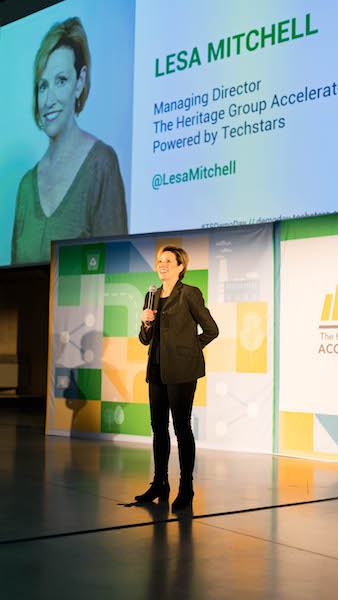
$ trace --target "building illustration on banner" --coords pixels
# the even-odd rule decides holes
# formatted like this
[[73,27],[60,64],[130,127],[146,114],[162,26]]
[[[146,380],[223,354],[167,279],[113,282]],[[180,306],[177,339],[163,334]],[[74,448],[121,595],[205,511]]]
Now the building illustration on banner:
[[215,257],[217,262],[218,280],[218,302],[254,301],[258,301],[260,292],[259,287],[259,281],[257,273],[248,273],[244,278],[231,278],[229,274],[229,259],[231,262],[231,253],[233,252],[232,241],[222,239],[215,242]]

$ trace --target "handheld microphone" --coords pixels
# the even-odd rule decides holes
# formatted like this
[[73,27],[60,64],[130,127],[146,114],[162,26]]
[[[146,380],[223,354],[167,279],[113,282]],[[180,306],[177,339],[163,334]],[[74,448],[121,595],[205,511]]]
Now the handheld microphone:
[[[153,310],[155,295],[156,291],[157,293],[157,288],[155,285],[151,285],[149,288],[149,292],[147,305],[147,309]],[[149,326],[153,325],[153,321],[148,321],[145,323]]]

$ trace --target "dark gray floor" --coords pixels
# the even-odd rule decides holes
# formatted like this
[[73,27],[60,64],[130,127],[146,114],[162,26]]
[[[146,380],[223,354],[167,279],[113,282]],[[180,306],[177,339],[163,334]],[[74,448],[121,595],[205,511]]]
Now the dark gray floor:
[[[124,599],[226,599],[289,600],[336,599],[338,595],[338,464],[260,455],[198,450],[195,477],[195,498],[192,513],[184,512],[178,519],[168,507],[155,504],[143,507],[131,505],[135,494],[145,490],[152,475],[151,449],[143,445],[44,437],[42,415],[17,410],[14,412],[0,407],[0,549],[1,599]],[[175,497],[178,485],[177,449],[173,447],[170,464],[171,502]]]

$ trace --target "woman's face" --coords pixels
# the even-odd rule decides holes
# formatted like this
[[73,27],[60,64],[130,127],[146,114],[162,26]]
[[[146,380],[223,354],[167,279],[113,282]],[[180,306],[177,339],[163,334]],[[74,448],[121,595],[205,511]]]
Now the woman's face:
[[176,257],[174,253],[169,251],[164,251],[159,258],[157,266],[157,271],[160,278],[163,282],[175,282],[179,279],[179,275],[183,269],[183,265],[178,265]]
[[43,129],[50,138],[56,138],[72,124],[74,119],[76,99],[80,97],[85,81],[86,71],[86,67],[82,68],[79,78],[78,79],[74,65],[74,53],[71,48],[62,47],[55,50],[49,57],[44,71],[38,84],[38,105],[41,124]]

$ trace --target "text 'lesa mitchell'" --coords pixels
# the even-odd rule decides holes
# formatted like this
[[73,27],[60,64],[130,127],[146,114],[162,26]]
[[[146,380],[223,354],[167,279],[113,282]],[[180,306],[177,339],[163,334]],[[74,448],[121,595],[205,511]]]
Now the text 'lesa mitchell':
[[203,63],[201,56],[205,57],[204,62],[209,63],[239,55],[278,44],[288,42],[318,33],[319,30],[311,27],[311,15],[309,13],[305,15],[305,22],[301,23],[295,18],[281,21],[268,26],[263,26],[258,29],[253,29],[246,33],[241,33],[220,39],[218,43],[209,42],[207,48],[206,55],[201,52],[196,45],[191,51],[182,50],[177,53],[168,54],[164,59],[155,58],[155,77],[163,76],[197,66],[201,66]]

